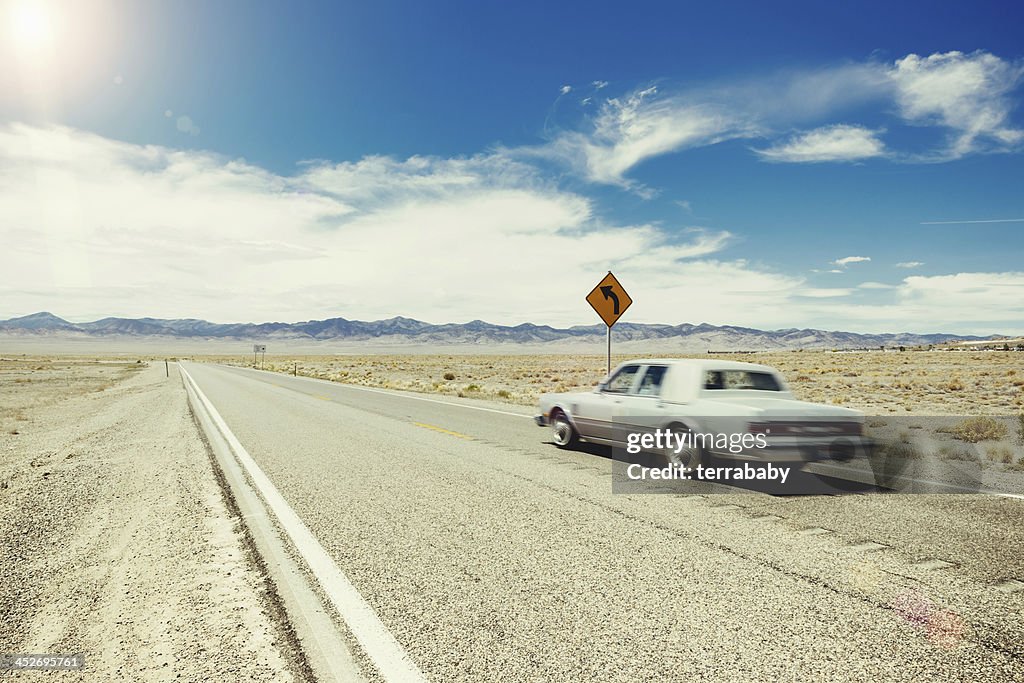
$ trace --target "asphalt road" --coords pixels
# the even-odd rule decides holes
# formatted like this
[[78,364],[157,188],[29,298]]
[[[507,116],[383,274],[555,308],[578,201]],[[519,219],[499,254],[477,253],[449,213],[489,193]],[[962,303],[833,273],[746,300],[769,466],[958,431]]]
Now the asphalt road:
[[690,495],[625,495],[611,493],[612,462],[598,449],[559,451],[521,408],[368,389],[236,368],[187,363],[186,368],[234,433],[429,681],[865,680],[1024,681],[1024,501],[993,496],[854,495],[819,497],[781,497],[698,483]]

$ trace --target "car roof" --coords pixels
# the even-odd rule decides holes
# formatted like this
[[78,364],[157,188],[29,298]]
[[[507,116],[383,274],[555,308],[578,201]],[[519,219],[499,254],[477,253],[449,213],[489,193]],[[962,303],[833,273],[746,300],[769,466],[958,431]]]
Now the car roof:
[[696,368],[702,370],[747,370],[771,372],[778,372],[773,368],[766,365],[737,361],[710,359],[651,358],[626,360],[622,365],[633,364],[681,365]]

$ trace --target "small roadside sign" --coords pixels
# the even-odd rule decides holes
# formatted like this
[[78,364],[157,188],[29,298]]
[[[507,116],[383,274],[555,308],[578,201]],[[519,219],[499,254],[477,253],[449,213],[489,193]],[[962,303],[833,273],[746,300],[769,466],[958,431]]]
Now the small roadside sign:
[[610,270],[608,273],[587,296],[586,300],[610,329],[631,305],[632,300]]
[[[261,358],[265,361],[266,345],[254,344],[253,347],[254,357],[254,361],[253,365],[256,366],[257,360],[257,355],[262,354]],[[260,362],[260,367],[262,370],[263,363],[264,362]]]

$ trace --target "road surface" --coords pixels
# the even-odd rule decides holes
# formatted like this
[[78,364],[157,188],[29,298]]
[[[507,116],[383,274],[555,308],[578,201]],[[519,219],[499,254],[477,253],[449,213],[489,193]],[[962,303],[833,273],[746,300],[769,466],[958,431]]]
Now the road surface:
[[[701,483],[693,495],[624,495],[611,493],[611,461],[597,450],[559,451],[521,408],[376,390],[238,368],[190,363],[183,365],[240,442],[426,679],[434,681],[876,680],[1024,681],[1024,502],[995,496],[854,495],[822,497],[778,497]],[[367,678],[379,676],[365,660]]]

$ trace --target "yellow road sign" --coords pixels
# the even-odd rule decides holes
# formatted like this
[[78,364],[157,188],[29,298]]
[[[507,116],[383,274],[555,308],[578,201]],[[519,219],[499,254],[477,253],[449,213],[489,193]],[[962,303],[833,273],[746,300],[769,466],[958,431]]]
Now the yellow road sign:
[[598,314],[610,329],[631,305],[632,300],[610,270],[608,273],[588,295],[586,300]]

